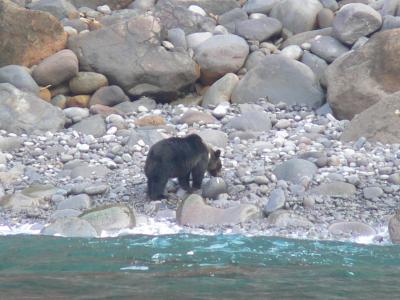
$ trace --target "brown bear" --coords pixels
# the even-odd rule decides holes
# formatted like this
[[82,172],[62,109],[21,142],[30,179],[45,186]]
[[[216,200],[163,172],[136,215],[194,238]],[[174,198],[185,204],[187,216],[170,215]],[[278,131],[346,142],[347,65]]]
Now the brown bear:
[[164,198],[164,190],[169,178],[178,178],[179,183],[182,188],[188,191],[192,190],[190,186],[190,174],[192,177],[192,189],[200,189],[205,172],[207,171],[213,176],[217,176],[222,167],[220,156],[220,150],[215,151],[203,141],[201,137],[196,134],[191,134],[182,138],[174,137],[162,140],[154,144],[150,149],[148,153],[145,165],[145,174],[148,180],[148,196],[153,200]]

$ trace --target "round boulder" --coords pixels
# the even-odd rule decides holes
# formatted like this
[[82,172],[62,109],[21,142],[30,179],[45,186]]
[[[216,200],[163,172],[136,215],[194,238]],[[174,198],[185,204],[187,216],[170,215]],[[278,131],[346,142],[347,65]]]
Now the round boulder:
[[301,184],[304,177],[312,179],[318,169],[316,165],[309,161],[301,159],[291,159],[284,162],[275,167],[273,172],[278,180],[282,180],[289,181],[295,184]]
[[129,98],[120,87],[115,85],[110,85],[112,86],[105,86],[98,89],[92,96],[90,100],[89,106],[91,106],[97,104],[101,104],[107,106],[113,106],[126,101],[129,101]]
[[17,65],[8,65],[0,68],[0,83],[9,83],[13,85],[20,90],[30,92],[34,94],[39,94],[39,87],[30,74],[27,68]]
[[88,221],[80,219],[76,217],[66,217],[60,218],[55,220],[54,222],[47,226],[42,229],[41,234],[46,235],[59,235],[67,237],[96,237],[97,235],[96,229],[91,225]]
[[195,49],[195,60],[200,66],[202,79],[206,82],[212,82],[218,79],[228,73],[236,73],[243,65],[249,52],[249,47],[246,41],[242,38],[236,35],[230,34],[218,35],[213,36],[202,43]]
[[80,72],[69,81],[69,86],[72,93],[76,95],[83,94],[91,94],[100,88],[108,85],[108,79],[103,75],[98,73],[92,72]]
[[77,75],[79,70],[78,65],[78,58],[72,51],[68,49],[64,49],[43,60],[33,71],[32,75],[35,80],[39,85],[44,86],[50,85],[53,86],[60,84],[63,82],[68,80]]

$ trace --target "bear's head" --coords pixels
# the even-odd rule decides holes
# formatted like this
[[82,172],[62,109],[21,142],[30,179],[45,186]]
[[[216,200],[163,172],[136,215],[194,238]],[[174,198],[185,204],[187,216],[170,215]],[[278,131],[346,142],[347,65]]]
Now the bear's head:
[[209,148],[209,156],[208,167],[207,169],[211,176],[217,177],[219,174],[222,168],[222,165],[220,157],[221,151],[219,150],[214,151],[213,149]]

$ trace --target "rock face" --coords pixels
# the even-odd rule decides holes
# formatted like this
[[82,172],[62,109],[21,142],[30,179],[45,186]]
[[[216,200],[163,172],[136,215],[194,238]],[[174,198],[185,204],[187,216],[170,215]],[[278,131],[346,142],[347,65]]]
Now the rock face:
[[302,1],[292,0],[284,0],[277,3],[272,9],[270,16],[279,20],[282,22],[284,28],[286,28],[295,34],[302,32],[309,31],[315,28],[318,13],[323,7],[321,3],[317,0],[306,0]]
[[33,71],[32,75],[35,80],[39,85],[44,86],[50,85],[55,86],[60,84],[70,79],[78,74],[79,70],[78,64],[78,60],[75,54],[70,50],[64,49],[49,57],[43,60]]
[[110,206],[98,207],[92,210],[84,212],[79,218],[90,222],[96,230],[99,236],[103,231],[114,231],[126,228],[130,228],[135,226],[135,216],[133,211],[128,207],[124,205],[112,205]]
[[[67,34],[65,33],[61,24],[55,17],[45,12],[31,11],[20,7],[7,0],[0,0],[0,28],[7,28],[7,30],[0,30],[0,67],[12,64],[30,66],[39,62],[39,61],[64,48],[67,40]],[[12,39],[12,43],[8,42]]]
[[341,136],[341,141],[357,141],[359,138],[364,137],[369,141],[380,142],[385,144],[400,143],[400,92],[393,94],[386,97],[354,117],[348,126],[344,130]]
[[355,115],[360,113],[383,98],[388,94],[394,93],[400,90],[398,83],[400,80],[400,69],[397,67],[400,62],[400,58],[398,54],[400,50],[400,29],[393,29],[374,34],[364,46],[358,50],[350,52],[334,61],[327,69],[325,74],[327,82],[327,99],[335,115],[339,119],[346,119],[351,120]]
[[[324,98],[324,93],[320,85],[318,80],[310,68],[299,62],[286,57],[282,55],[270,55],[263,60],[261,65],[250,70],[242,79],[237,86],[232,95],[232,103],[238,103],[255,102],[260,98],[267,97],[271,102],[276,104],[280,102],[284,102],[290,105],[298,104],[316,108],[322,105]],[[290,88],[287,87],[290,82]]]
[[157,96],[159,101],[166,101],[176,96],[179,90],[195,82],[199,75],[198,65],[186,54],[177,52],[170,52],[160,46],[159,36],[160,26],[152,16],[139,16],[117,24],[94,31],[84,35],[73,38],[69,44],[69,48],[77,54],[82,70],[97,72],[103,74],[112,82],[123,88],[127,93],[134,96],[149,95]]
[[249,52],[249,47],[244,39],[236,35],[227,34],[225,35],[216,35],[208,39],[195,49],[195,59],[200,66],[202,79],[206,82],[212,82],[218,79],[227,73],[236,72],[243,66]]
[[20,91],[10,84],[4,83],[0,85],[0,128],[10,132],[19,134],[24,133],[30,133],[36,130],[45,131],[56,131],[64,127],[65,120],[64,115],[61,110],[46,102],[32,94]]
[[375,10],[369,6],[361,3],[351,3],[342,7],[337,13],[332,25],[333,25],[334,35],[342,42],[350,45],[355,43],[360,37],[365,36],[372,33],[376,31],[381,27],[382,23],[382,19],[380,14]]
[[260,211],[255,205],[244,204],[225,209],[215,208],[205,204],[203,199],[199,195],[193,194],[186,198],[177,212],[177,220],[179,224],[192,226],[211,225],[236,224],[248,221],[260,217]]

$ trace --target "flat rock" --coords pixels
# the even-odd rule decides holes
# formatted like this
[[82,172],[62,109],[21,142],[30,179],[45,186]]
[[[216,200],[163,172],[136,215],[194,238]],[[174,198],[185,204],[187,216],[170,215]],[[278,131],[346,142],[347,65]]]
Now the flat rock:
[[80,219],[88,221],[96,230],[99,236],[101,235],[102,231],[116,231],[127,228],[131,228],[135,226],[136,223],[134,211],[130,207],[120,204],[116,205],[110,205],[97,207],[91,210],[85,212],[79,216]]
[[0,111],[0,128],[10,132],[18,134],[25,133],[31,133],[37,130],[40,131],[50,131],[54,132],[64,128],[65,118],[63,112],[58,108],[44,101],[35,95],[21,91],[10,84],[6,83],[0,83]]
[[30,74],[27,68],[21,66],[15,65],[8,65],[0,68],[0,83],[10,83],[18,89],[26,92],[30,92],[34,94],[39,94],[39,87]]
[[[321,106],[324,100],[324,93],[317,78],[311,69],[305,65],[299,62],[281,55],[270,55],[265,57],[261,65],[252,69],[242,78],[232,94],[232,102],[237,103],[256,102],[261,98],[266,97],[274,104],[281,102],[291,105],[304,105],[315,108]],[[287,82],[291,82],[291,88],[287,89]]]
[[344,43],[350,45],[354,44],[360,37],[366,36],[376,31],[381,27],[382,23],[382,18],[380,14],[375,10],[369,6],[365,4],[361,3],[351,3],[344,6],[337,12],[332,25],[335,37]]
[[242,67],[249,52],[249,47],[244,39],[236,35],[230,34],[224,35],[216,35],[208,39],[197,47],[195,50],[195,60],[200,66],[202,79],[206,82],[212,82],[220,78],[227,73],[235,73]]
[[297,215],[294,213],[289,211],[283,210],[279,210],[270,214],[267,219],[267,223],[272,226],[282,228],[299,228],[297,227],[305,228],[309,228],[313,227],[313,223],[308,220],[307,218]]
[[375,235],[376,231],[370,226],[366,224],[359,222],[355,221],[353,222],[339,222],[331,224],[328,229],[330,233],[334,235],[345,236],[353,236],[351,237],[366,236]]
[[295,184],[302,184],[302,178],[306,177],[312,179],[316,173],[318,169],[316,165],[309,161],[301,159],[290,159],[276,166],[273,172],[278,180],[282,180],[289,181]]
[[260,218],[261,214],[258,208],[254,205],[244,204],[224,209],[215,208],[210,206],[205,203],[201,196],[193,194],[184,200],[177,212],[177,220],[180,225],[196,226],[207,225],[237,224]]
[[41,234],[46,235],[59,235],[67,237],[97,237],[97,233],[96,230],[88,221],[80,219],[76,217],[63,217],[65,218],[60,218],[56,220],[52,223],[42,229]]
[[0,67],[13,64],[17,65],[30,66],[37,63],[43,59],[64,48],[67,41],[67,35],[64,31],[62,24],[53,16],[45,12],[41,12],[29,10],[20,7],[10,1],[4,0],[0,0],[0,28],[8,28],[0,31]]
[[[325,73],[327,82],[327,99],[337,119],[345,119],[350,120],[355,116],[374,104],[385,98],[386,95],[394,93],[400,90],[400,86],[396,83],[400,80],[400,73],[396,66],[399,60],[398,51],[400,51],[400,29],[393,29],[374,34],[364,46],[357,50],[340,57],[330,64]],[[353,66],[349,70],[348,66]]]
[[256,40],[261,42],[269,39],[279,34],[282,30],[282,23],[278,20],[274,18],[264,17],[257,19],[250,19],[236,22],[235,27],[236,28],[235,33],[240,36],[248,40]]
[[89,196],[86,194],[80,194],[72,196],[71,196],[64,200],[59,203],[58,202],[57,209],[60,210],[67,209],[84,210],[90,208],[91,204],[91,200]]
[[322,36],[314,39],[311,44],[311,52],[315,54],[322,58],[329,63],[333,62],[334,60],[350,50],[347,46],[344,45],[336,39],[332,37],[328,36]]
[[268,114],[262,111],[249,111],[243,113],[239,116],[232,118],[226,125],[227,128],[231,128],[236,130],[245,131],[249,131],[262,132],[270,130],[272,128],[272,124]]
[[89,117],[88,117],[70,127],[72,128],[72,129],[77,131],[88,135],[92,135],[96,137],[99,137],[105,134],[106,130],[106,126],[105,124],[104,117],[100,115],[94,115]]
[[355,186],[349,183],[338,181],[334,181],[336,182],[332,182],[321,184],[310,191],[311,193],[336,198],[347,198],[352,196],[356,193],[356,189]]

